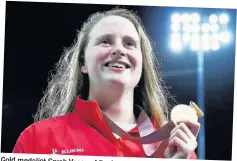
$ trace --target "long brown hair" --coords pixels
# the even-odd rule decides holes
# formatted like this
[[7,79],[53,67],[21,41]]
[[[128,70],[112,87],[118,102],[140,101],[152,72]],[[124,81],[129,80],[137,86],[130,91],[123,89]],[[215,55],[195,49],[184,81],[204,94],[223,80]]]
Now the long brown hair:
[[169,108],[167,99],[169,96],[168,91],[164,87],[162,79],[158,71],[158,62],[154,53],[151,42],[137,14],[129,10],[116,8],[105,12],[99,12],[92,14],[84,24],[79,32],[75,43],[68,49],[64,52],[56,66],[55,73],[51,78],[43,97],[40,102],[38,110],[34,118],[36,121],[57,116],[64,115],[74,110],[74,105],[77,95],[83,99],[87,99],[89,90],[89,84],[88,75],[81,73],[80,68],[84,63],[84,52],[88,42],[88,36],[94,25],[104,18],[113,15],[124,17],[133,23],[140,37],[140,41],[143,58],[143,66],[141,79],[134,91],[134,103],[142,107],[148,114],[154,118],[159,126],[162,126],[166,122]]

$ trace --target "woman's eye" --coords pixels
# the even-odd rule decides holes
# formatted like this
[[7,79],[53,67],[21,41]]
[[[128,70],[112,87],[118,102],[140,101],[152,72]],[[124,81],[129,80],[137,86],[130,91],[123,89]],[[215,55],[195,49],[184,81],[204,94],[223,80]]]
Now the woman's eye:
[[110,41],[108,40],[102,40],[101,43],[104,44],[110,44]]
[[126,46],[135,47],[135,44],[132,42],[129,42],[125,43]]

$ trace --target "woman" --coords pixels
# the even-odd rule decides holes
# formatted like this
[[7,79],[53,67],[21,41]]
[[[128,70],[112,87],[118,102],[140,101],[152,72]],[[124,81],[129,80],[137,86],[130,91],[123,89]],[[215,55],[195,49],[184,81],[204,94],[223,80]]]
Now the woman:
[[[139,130],[136,123],[141,111],[140,106],[146,112],[150,119],[154,128],[158,129],[167,123],[168,108],[167,99],[167,93],[162,86],[162,81],[156,69],[156,63],[151,44],[138,16],[134,13],[125,9],[115,9],[101,13],[96,13],[89,17],[88,21],[84,23],[78,35],[77,41],[73,44],[71,48],[64,53],[56,67],[57,71],[50,81],[46,92],[40,104],[40,108],[35,116],[35,123],[23,131],[16,144],[13,151],[17,153],[58,154],[108,156],[141,157],[181,158],[194,159],[196,158],[194,151],[197,145],[196,139],[197,133],[190,129],[199,129],[199,124],[196,122],[185,121],[175,126],[171,132],[164,151],[162,155],[152,155],[145,152],[143,146],[116,134],[111,131],[111,126],[108,125],[108,119],[115,123],[120,128],[132,136],[139,136]],[[152,144],[158,147],[161,142]]]

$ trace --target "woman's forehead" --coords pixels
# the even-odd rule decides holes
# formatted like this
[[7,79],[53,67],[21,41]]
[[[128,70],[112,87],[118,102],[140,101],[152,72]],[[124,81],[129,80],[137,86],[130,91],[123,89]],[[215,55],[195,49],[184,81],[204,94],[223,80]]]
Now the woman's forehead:
[[133,38],[137,40],[139,40],[139,36],[135,27],[131,21],[123,17],[119,16],[108,16],[99,21],[93,28],[90,33],[90,38],[94,38],[99,37],[99,36],[108,34],[120,36],[128,36]]

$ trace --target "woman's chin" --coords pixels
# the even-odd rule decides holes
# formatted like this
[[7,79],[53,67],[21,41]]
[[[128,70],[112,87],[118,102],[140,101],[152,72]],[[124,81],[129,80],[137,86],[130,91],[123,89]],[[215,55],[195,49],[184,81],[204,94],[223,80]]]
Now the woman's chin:
[[110,87],[114,87],[118,88],[123,89],[129,86],[130,86],[130,82],[129,81],[122,78],[116,78],[118,79],[114,78],[109,78],[111,79],[108,79],[104,82],[108,82],[106,84]]
[[104,85],[110,87],[114,87],[124,89],[134,89],[136,85],[139,80],[138,79],[135,83],[135,79],[137,78],[134,78],[129,75],[124,76],[118,75],[114,74],[116,75],[103,75],[102,81]]

